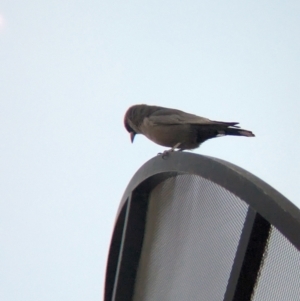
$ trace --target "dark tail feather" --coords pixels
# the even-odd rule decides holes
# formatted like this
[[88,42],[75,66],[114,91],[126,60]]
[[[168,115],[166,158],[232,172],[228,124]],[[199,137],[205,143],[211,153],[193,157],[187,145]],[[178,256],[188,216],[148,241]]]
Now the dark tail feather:
[[221,134],[229,135],[238,136],[255,137],[255,135],[250,131],[242,129],[232,128],[228,128],[223,131],[220,131],[220,135]]
[[224,125],[229,127],[229,126],[237,128],[241,128],[240,127],[236,125],[240,123],[236,122],[223,122],[217,121],[213,121],[211,122],[217,125]]

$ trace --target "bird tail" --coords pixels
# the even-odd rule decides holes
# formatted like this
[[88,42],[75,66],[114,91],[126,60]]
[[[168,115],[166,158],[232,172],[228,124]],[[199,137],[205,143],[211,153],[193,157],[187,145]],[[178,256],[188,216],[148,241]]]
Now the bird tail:
[[240,128],[240,127],[236,125],[240,123],[236,122],[227,122],[215,121],[211,121],[212,124],[219,125],[223,125],[229,127]]
[[218,134],[223,135],[241,136],[251,137],[255,137],[255,135],[250,131],[242,129],[234,128],[227,128],[218,132],[220,133]]

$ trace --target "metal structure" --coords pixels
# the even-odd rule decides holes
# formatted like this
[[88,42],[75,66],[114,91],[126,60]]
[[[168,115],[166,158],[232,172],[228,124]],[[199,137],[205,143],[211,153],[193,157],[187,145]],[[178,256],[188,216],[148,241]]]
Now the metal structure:
[[105,301],[178,301],[203,301],[243,301],[254,300],[269,301],[300,300],[300,211],[283,196],[263,181],[246,171],[230,163],[214,158],[189,153],[173,152],[164,160],[160,155],[146,162],[136,173],[130,182],[123,196],[117,216],[111,243],[107,266],[105,290]]

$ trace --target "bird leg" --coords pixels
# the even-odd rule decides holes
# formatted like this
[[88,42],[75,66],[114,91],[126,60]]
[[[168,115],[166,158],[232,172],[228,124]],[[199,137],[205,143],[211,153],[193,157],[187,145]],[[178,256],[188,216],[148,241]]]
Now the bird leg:
[[166,150],[162,153],[158,153],[158,155],[162,155],[162,158],[165,159],[168,157],[171,152],[175,151],[175,149],[179,147],[181,143],[178,143],[171,148],[172,149]]

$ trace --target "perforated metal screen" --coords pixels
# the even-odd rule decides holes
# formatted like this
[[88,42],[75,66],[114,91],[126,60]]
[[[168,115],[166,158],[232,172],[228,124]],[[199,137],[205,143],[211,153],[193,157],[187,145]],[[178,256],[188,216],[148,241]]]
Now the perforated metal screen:
[[271,234],[261,267],[260,275],[258,278],[252,301],[287,301],[300,300],[300,252],[273,226]]
[[170,300],[174,301],[191,300],[223,300],[224,295],[246,215],[248,206],[241,200],[220,186],[198,176],[190,175],[181,175],[167,180],[156,187],[150,195],[144,240],[136,281],[134,299],[136,301]]

